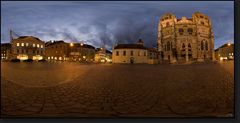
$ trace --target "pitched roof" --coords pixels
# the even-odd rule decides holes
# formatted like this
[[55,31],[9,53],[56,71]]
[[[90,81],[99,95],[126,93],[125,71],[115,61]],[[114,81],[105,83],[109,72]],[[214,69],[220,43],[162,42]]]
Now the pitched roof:
[[118,44],[118,45],[113,48],[116,49],[148,49],[142,45],[138,44]]
[[43,41],[36,37],[32,36],[21,36],[15,39],[12,40],[15,41],[20,41],[18,40],[25,41],[38,41],[43,42]]
[[11,44],[9,43],[1,43],[1,47],[11,47]]
[[85,44],[82,45],[82,47],[80,43],[73,43],[74,45],[74,47],[81,47],[86,48],[95,49],[95,47],[91,45]]

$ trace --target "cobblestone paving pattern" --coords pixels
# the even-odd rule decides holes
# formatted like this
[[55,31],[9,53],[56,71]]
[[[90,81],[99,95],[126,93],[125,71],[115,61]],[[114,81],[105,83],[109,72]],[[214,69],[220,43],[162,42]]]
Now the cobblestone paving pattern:
[[2,62],[1,67],[1,117],[229,117],[233,116],[234,108],[234,89],[233,62],[221,63],[214,64],[210,63],[186,65],[128,65],[110,64],[98,65],[94,64],[88,65],[73,63],[12,63]]

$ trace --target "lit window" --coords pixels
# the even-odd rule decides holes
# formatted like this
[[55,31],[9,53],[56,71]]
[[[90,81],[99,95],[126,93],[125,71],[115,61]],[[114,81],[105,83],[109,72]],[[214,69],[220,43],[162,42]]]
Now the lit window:
[[17,43],[17,46],[19,46],[19,43]]
[[26,43],[26,46],[30,45],[28,44],[30,43]]
[[138,55],[139,56],[141,56],[141,52],[139,50]]
[[43,45],[41,45],[41,48],[43,48]]
[[35,44],[33,44],[33,47],[35,47]]
[[38,49],[39,48],[39,44],[37,44]]

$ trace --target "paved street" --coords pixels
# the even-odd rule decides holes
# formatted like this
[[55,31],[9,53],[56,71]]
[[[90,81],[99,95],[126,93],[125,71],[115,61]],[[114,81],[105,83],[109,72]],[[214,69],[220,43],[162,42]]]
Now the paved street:
[[130,65],[108,64],[92,64],[88,65],[76,63],[15,63],[1,62],[1,68],[1,117],[205,117],[229,117],[233,116],[234,108],[234,88],[233,61],[216,64],[210,63],[186,65]]

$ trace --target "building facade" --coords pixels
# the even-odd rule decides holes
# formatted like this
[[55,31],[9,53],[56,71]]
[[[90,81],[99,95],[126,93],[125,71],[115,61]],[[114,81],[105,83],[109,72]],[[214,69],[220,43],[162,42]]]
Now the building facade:
[[152,48],[148,48],[144,46],[144,42],[140,39],[136,44],[119,44],[114,47],[113,46],[112,61],[114,63],[145,63],[154,64],[159,63],[158,60],[159,56],[158,56],[159,54],[157,50]]
[[50,41],[45,43],[45,48],[46,56],[47,60],[54,61],[63,61],[68,60],[69,55],[68,51],[69,53],[69,44],[63,41]]
[[162,16],[160,19],[158,26],[158,37],[157,41],[158,45],[158,51],[161,52],[162,59],[165,61],[168,61],[172,63],[175,62],[201,61],[210,60],[214,60],[214,39],[211,21],[210,21],[209,17],[199,12],[194,12],[196,13],[192,14],[192,18],[190,18],[182,17],[181,19],[177,19],[175,15],[168,13]]
[[159,64],[161,59],[159,58],[161,57],[160,54],[156,48],[148,48],[148,64]]
[[1,60],[3,61],[10,60],[11,48],[11,44],[9,43],[5,43],[1,44]]
[[234,44],[230,43],[227,43],[223,45],[222,46],[215,50],[215,56],[216,60],[220,60],[218,61],[225,60],[233,60],[234,58]]
[[96,48],[96,51],[94,61],[98,63],[103,63],[110,62],[108,63],[112,62],[112,52],[108,50],[104,49],[106,48],[100,47],[102,48]]
[[95,47],[92,46],[87,44],[79,43],[69,43],[69,61],[73,61],[86,62],[92,62],[94,61],[95,53]]
[[70,61],[87,62],[92,62],[94,61],[95,51],[95,47],[92,46],[87,44],[79,43],[67,43],[63,41],[50,41],[45,43],[46,47],[46,56],[48,60],[53,61]]
[[31,36],[21,36],[16,39],[13,39],[11,42],[12,47],[11,48],[11,59],[27,60],[28,59],[37,60],[41,60],[45,58],[45,45],[43,41],[42,41],[38,38]]

